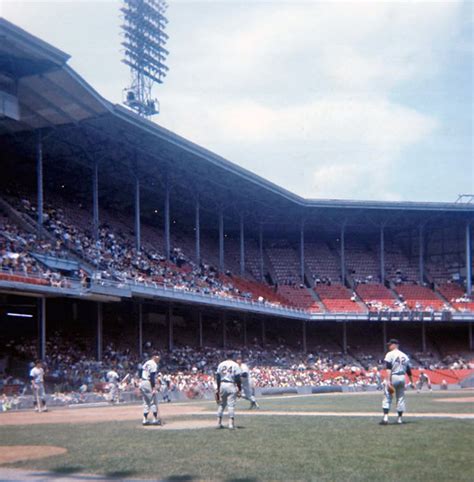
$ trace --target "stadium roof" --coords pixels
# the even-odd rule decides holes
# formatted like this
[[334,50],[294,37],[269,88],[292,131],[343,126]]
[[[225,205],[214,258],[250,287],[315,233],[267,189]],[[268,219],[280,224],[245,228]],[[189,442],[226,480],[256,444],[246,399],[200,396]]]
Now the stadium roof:
[[67,65],[70,56],[12,24],[4,19],[0,18],[0,87],[8,89],[11,85],[13,93],[19,98],[21,117],[20,122],[4,117],[0,119],[0,132],[13,132],[50,127],[64,124],[77,123],[83,120],[106,112],[106,104],[100,96],[71,69]]
[[[148,120],[142,118],[124,107],[107,101],[67,65],[68,55],[5,20],[0,18],[0,88],[10,82],[17,82],[21,114],[20,122],[0,116],[0,133],[6,145],[13,141],[32,152],[38,128],[48,133],[48,153],[57,159],[82,158],[85,164],[100,156],[105,174],[130,179],[130,172],[141,177],[144,190],[154,191],[158,200],[162,194],[156,186],[170,176],[173,187],[185,202],[193,203],[193,194],[199,193],[204,208],[213,211],[220,206],[231,214],[245,213],[257,221],[270,224],[298,224],[302,219],[331,222],[335,225],[350,224],[356,219],[378,225],[393,222],[410,225],[451,213],[456,219],[474,222],[474,205],[465,203],[399,202],[316,199],[305,199],[267,180]],[[69,154],[59,145],[69,144]]]

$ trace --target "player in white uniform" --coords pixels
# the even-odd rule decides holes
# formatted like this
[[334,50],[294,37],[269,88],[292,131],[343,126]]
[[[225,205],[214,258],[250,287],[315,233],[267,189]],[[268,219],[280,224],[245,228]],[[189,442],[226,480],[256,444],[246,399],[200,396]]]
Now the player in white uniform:
[[148,415],[151,410],[153,416],[152,425],[161,425],[161,421],[158,415],[158,392],[159,380],[157,380],[158,364],[160,360],[160,356],[158,353],[154,353],[151,359],[143,364],[140,370],[140,383],[139,387],[143,401],[143,418],[142,425],[149,425]]
[[258,409],[260,408],[256,400],[255,395],[255,388],[252,380],[250,374],[249,366],[245,363],[243,363],[243,358],[239,355],[236,359],[236,361],[239,366],[241,374],[241,382],[243,397],[251,402],[250,409],[256,408]]
[[39,412],[43,411],[47,411],[46,402],[46,397],[44,385],[44,369],[41,360],[36,360],[35,365],[30,371],[30,376],[32,388],[33,396],[33,400],[35,411]]
[[115,370],[111,369],[106,373],[106,379],[109,385],[110,401],[112,403],[119,403],[120,399],[119,384],[119,374]]
[[218,428],[223,428],[222,421],[224,411],[226,407],[228,408],[229,422],[229,429],[235,429],[235,408],[237,397],[240,396],[241,386],[241,380],[239,364],[232,360],[233,357],[231,353],[226,360],[220,363],[217,369],[216,374],[217,391],[216,392],[216,401],[218,404],[218,410],[217,414],[218,418]]
[[383,418],[380,425],[387,425],[389,411],[391,406],[394,393],[397,401],[398,424],[403,423],[402,419],[405,408],[405,389],[406,375],[408,375],[412,387],[414,387],[413,379],[408,355],[399,350],[399,342],[395,339],[391,339],[388,343],[389,350],[384,359],[386,366],[386,372],[384,392],[384,398],[382,406],[383,410]]

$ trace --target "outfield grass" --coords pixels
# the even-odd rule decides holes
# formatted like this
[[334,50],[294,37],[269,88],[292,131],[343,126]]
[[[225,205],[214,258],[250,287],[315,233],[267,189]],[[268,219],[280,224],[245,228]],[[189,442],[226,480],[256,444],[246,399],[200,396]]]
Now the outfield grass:
[[[14,465],[21,468],[35,467],[63,474],[79,472],[103,474],[110,476],[180,480],[206,479],[241,480],[395,481],[474,481],[474,472],[472,460],[473,421],[442,419],[408,419],[405,425],[378,426],[378,417],[363,418],[267,416],[238,418],[239,429],[235,431],[210,429],[178,431],[145,430],[135,422],[123,422],[94,424],[34,425],[26,427],[0,426],[0,443],[8,445],[39,444],[56,445],[69,449],[66,455]],[[381,396],[324,396],[338,401],[329,403],[318,396],[264,401],[265,407],[271,403],[275,410],[291,410],[305,405],[304,410],[320,411],[322,402],[334,410],[334,403],[352,408],[356,402],[359,411],[374,411],[373,403]],[[437,404],[445,411],[455,412],[458,404]],[[429,394],[420,397],[429,401]]]
[[[278,411],[320,411],[343,412],[368,412],[381,411],[381,407],[383,396],[382,392],[372,392],[350,395],[334,394],[314,395],[305,397],[285,398],[272,398],[268,399],[262,398],[259,402],[262,409]],[[418,394],[414,391],[408,390],[406,395],[407,413],[437,413],[441,412],[474,413],[474,403],[449,403],[436,401],[440,399],[474,396],[474,391],[461,394],[437,391],[433,392],[422,392]],[[245,410],[250,404],[246,401],[239,401],[239,407]],[[210,403],[209,408],[214,407]]]

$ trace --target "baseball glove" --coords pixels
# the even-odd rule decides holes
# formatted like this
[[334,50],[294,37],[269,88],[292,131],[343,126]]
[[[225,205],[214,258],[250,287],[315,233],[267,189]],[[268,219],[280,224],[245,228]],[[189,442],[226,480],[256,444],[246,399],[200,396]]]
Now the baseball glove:
[[393,385],[389,384],[387,387],[387,391],[392,395],[395,393],[395,389],[394,389]]
[[220,402],[220,396],[219,391],[216,391],[215,394],[215,400],[218,405]]

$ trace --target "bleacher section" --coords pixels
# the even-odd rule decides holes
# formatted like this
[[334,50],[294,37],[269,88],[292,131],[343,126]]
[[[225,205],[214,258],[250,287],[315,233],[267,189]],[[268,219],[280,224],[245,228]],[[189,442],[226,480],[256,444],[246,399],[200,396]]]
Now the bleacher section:
[[341,313],[346,312],[360,313],[364,312],[363,308],[355,301],[351,301],[352,295],[350,290],[341,285],[317,285],[314,289],[317,294],[328,311]]
[[345,260],[347,276],[357,283],[363,282],[370,283],[378,283],[380,280],[380,267],[375,254],[366,243],[355,239],[345,241]]
[[273,246],[266,249],[266,252],[272,266],[272,272],[275,277],[275,280],[278,285],[299,283],[301,282],[300,263],[296,252],[290,247],[286,246],[286,243],[281,243],[281,245],[274,244]]
[[294,286],[282,285],[278,287],[277,293],[294,306],[299,308],[308,310],[311,312],[316,312],[320,311],[320,307],[317,301],[305,286]]
[[467,298],[462,287],[456,284],[452,283],[443,283],[438,288],[439,293],[456,309],[459,311],[474,311],[474,303],[472,300],[472,296]]
[[341,283],[341,272],[340,259],[331,251],[326,243],[322,241],[318,242],[309,242],[305,244],[305,263],[313,282],[316,283],[320,280],[326,279],[333,283]]
[[[410,260],[404,253],[401,247],[392,242],[385,242],[385,275],[387,280],[398,283],[403,282],[415,282],[419,280],[419,274],[418,265],[416,260]],[[380,250],[378,246],[377,256],[380,257]]]
[[441,310],[445,303],[440,299],[436,293],[426,287],[418,285],[400,285],[395,287],[395,291],[400,295],[410,309],[417,310]]
[[356,287],[356,291],[359,296],[368,306],[370,311],[378,311],[381,309],[394,309],[395,307],[396,298],[394,294],[382,284],[361,284]]
[[249,273],[254,279],[259,281],[263,281],[261,274],[260,259],[260,253],[258,244],[254,240],[248,239],[246,242],[246,250],[245,254],[246,268]]

